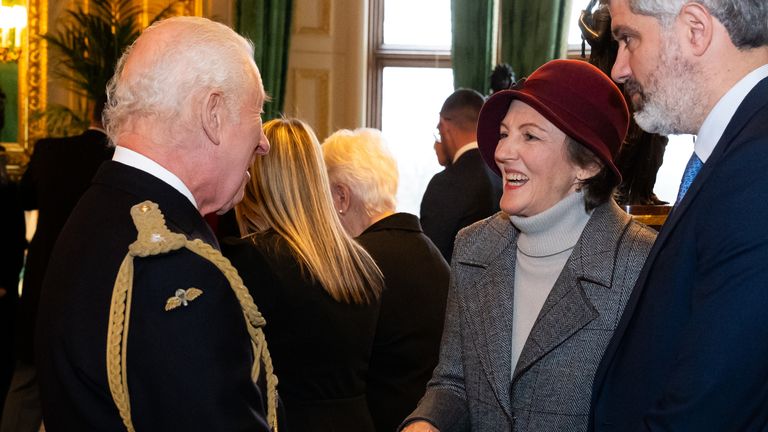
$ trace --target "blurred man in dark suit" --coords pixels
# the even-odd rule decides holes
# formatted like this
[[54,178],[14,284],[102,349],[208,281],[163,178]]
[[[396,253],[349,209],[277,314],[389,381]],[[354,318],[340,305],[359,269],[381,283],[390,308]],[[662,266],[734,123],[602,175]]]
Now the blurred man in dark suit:
[[[3,405],[14,369],[15,360],[13,343],[14,325],[14,320],[18,297],[18,284],[20,271],[23,264],[24,250],[26,246],[24,213],[18,196],[17,185],[9,180],[6,169],[6,159],[5,148],[0,145],[0,406]],[[0,410],[0,420],[3,414]]]
[[420,221],[425,234],[434,242],[446,260],[450,263],[455,237],[459,230],[479,220],[492,215],[499,211],[499,202],[502,192],[502,182],[486,165],[482,160],[476,140],[477,119],[484,102],[483,96],[474,90],[466,89],[458,89],[446,99],[440,112],[440,118],[437,128],[440,136],[436,138],[435,149],[439,162],[447,168],[431,179],[422,199],[420,211]]
[[18,306],[15,339],[17,362],[5,406],[1,431],[36,431],[40,428],[41,416],[36,373],[33,361],[34,333],[41,288],[51,252],[61,229],[78,201],[89,185],[100,164],[111,157],[113,151],[108,145],[108,139],[102,127],[101,115],[106,101],[106,95],[94,104],[91,110],[91,125],[82,135],[60,138],[42,139],[36,143],[32,157],[20,183],[20,195],[25,210],[38,210],[38,224],[28,250],[21,295]]

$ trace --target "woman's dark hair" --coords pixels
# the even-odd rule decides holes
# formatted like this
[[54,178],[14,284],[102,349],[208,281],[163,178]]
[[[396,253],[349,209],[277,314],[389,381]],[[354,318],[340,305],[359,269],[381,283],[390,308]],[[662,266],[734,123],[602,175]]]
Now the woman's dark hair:
[[592,177],[585,179],[580,182],[579,188],[584,190],[585,204],[586,211],[589,211],[607,202],[612,198],[616,187],[620,182],[618,176],[589,149],[577,141],[567,136],[566,139],[566,146],[569,159],[579,167],[585,168],[593,164],[600,166],[600,171]]

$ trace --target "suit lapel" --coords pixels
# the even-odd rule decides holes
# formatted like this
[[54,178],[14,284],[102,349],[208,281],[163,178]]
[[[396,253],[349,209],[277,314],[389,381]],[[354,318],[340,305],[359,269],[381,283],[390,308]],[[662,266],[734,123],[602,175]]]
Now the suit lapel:
[[[610,290],[615,264],[615,251],[620,238],[625,231],[630,219],[614,203],[610,202],[596,209],[578,241],[543,306],[520,355],[513,378],[515,380],[535,363],[580,330],[599,315],[583,285],[586,281]],[[615,227],[612,231],[606,232],[606,227]],[[624,223],[617,223],[618,219]]]

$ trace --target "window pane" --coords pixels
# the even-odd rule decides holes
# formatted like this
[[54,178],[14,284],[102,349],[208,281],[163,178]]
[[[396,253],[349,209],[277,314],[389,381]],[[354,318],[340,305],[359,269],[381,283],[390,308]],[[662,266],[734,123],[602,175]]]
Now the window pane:
[[451,43],[451,25],[450,0],[385,0],[384,27],[384,45],[417,45],[429,48],[450,49]]
[[439,112],[445,99],[453,92],[453,81],[452,70],[447,68],[427,68],[385,67],[383,71],[382,106],[382,132],[386,139],[389,147],[398,163],[399,176],[398,203],[398,210],[418,215],[422,196],[431,177],[443,168],[438,164],[434,151],[434,132],[439,119]]
[[[568,27],[568,45],[572,46],[576,45],[580,46],[582,41],[581,36],[581,31],[578,25],[578,22],[581,11],[588,5],[586,1],[576,0],[572,2],[570,17],[567,23]],[[585,45],[588,50],[590,45]]]

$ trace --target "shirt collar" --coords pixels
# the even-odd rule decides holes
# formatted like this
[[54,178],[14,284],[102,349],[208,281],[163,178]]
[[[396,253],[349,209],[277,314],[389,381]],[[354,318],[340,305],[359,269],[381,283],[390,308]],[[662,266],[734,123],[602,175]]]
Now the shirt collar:
[[193,205],[198,208],[196,201],[192,193],[183,182],[174,174],[153,160],[139,153],[124,147],[116,146],[112,160],[135,168],[145,172],[161,180],[169,185],[188,198]]
[[452,162],[455,163],[459,158],[461,156],[468,151],[474,149],[478,148],[478,144],[476,140],[465,145],[458,149],[454,155]]
[[760,81],[768,76],[768,64],[756,69],[745,76],[722,97],[707,116],[700,129],[694,145],[695,152],[702,162],[706,162],[717,144],[734,114],[747,95]]

